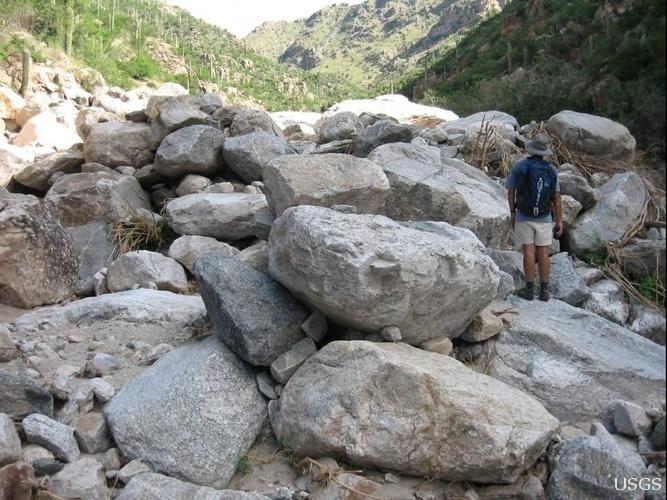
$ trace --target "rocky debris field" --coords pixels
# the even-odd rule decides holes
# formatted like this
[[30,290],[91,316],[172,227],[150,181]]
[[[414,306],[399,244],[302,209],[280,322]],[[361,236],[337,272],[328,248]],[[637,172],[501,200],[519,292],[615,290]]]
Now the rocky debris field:
[[[511,245],[504,179],[469,160],[481,130],[494,132],[490,158],[516,160],[531,129],[505,113],[490,111],[460,118],[447,111],[415,105],[398,95],[342,103],[323,113],[275,112],[226,105],[217,94],[192,96],[174,84],[143,92],[97,87],[89,94],[73,76],[39,86],[25,99],[6,86],[0,89],[0,303],[4,304],[0,335],[0,498],[5,499],[366,499],[665,499],[665,315],[628,294],[623,285],[592,265],[590,257],[632,231],[633,239],[621,249],[628,276],[665,279],[665,229],[634,231],[651,199],[664,221],[664,195],[634,171],[589,174],[570,164],[559,165],[567,232],[552,248],[551,302],[528,302],[511,295],[522,283],[522,255]],[[545,124],[563,145],[586,156],[633,163],[634,139],[624,126],[599,117],[563,110]]]

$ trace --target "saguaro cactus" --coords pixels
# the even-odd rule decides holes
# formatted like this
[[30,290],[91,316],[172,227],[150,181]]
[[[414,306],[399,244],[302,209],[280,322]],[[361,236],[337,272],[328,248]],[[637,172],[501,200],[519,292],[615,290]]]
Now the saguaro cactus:
[[31,90],[31,55],[28,49],[23,49],[22,68],[22,81],[21,86],[19,92],[22,96],[26,96]]
[[70,5],[67,9],[67,18],[66,41],[66,53],[68,57],[72,55],[72,49],[73,35],[75,27],[76,22],[75,15],[73,10]]

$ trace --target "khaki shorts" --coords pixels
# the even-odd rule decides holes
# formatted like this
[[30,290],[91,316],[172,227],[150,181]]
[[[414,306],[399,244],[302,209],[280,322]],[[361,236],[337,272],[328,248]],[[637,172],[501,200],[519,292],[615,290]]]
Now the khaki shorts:
[[515,225],[514,235],[515,243],[520,246],[524,245],[547,246],[552,246],[553,232],[552,223],[524,221],[521,222],[516,222]]

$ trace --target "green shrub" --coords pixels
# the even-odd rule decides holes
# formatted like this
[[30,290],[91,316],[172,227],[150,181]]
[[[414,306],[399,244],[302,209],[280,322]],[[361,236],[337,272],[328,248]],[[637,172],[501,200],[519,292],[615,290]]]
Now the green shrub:
[[144,52],[138,54],[124,65],[124,70],[131,78],[138,79],[154,79],[161,75],[161,69],[158,63],[148,54]]

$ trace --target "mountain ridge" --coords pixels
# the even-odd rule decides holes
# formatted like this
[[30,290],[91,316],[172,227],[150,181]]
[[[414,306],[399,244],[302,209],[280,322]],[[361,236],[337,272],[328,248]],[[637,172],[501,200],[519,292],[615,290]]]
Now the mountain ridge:
[[257,28],[244,39],[254,50],[277,61],[305,69],[313,69],[326,73],[339,74],[362,86],[386,85],[388,79],[397,79],[405,71],[419,64],[434,50],[454,41],[457,35],[503,7],[506,0],[369,0],[355,5],[336,4],[320,10],[309,17],[291,22],[266,23]]

